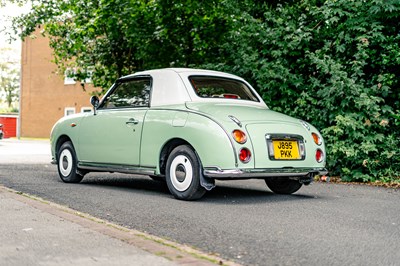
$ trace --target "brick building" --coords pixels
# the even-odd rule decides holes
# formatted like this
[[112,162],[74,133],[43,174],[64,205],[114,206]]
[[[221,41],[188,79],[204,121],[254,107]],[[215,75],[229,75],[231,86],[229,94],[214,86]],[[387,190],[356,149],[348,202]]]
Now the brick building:
[[36,29],[35,34],[36,38],[28,38],[22,43],[21,62],[21,79],[20,112],[20,137],[49,138],[52,127],[57,120],[66,115],[81,112],[86,112],[91,110],[90,99],[90,94],[94,89],[90,84],[85,86],[86,91],[83,91],[81,84],[63,76],[56,74],[57,66],[52,62],[52,51],[49,45],[49,40],[40,34],[40,29]]

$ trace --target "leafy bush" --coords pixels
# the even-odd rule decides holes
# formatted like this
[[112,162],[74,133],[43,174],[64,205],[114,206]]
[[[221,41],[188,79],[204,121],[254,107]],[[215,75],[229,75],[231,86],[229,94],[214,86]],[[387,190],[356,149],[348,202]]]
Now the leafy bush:
[[329,0],[320,5],[314,1],[297,1],[284,5],[263,5],[263,13],[255,12],[259,7],[249,1],[247,8],[236,13],[236,24],[232,30],[230,42],[224,45],[224,49],[230,52],[224,63],[213,67],[241,75],[252,81],[271,108],[309,121],[322,130],[328,150],[328,167],[332,175],[340,175],[344,180],[353,181],[398,180],[400,175],[400,126],[399,117],[400,95],[399,91],[400,35],[400,1],[365,1]]

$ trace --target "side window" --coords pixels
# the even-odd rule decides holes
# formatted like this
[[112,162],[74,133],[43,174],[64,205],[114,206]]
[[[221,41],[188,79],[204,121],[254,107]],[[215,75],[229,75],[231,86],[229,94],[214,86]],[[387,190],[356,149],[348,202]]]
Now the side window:
[[101,107],[107,109],[116,108],[139,107],[149,107],[151,83],[150,77],[142,77],[120,82],[110,95],[106,98]]

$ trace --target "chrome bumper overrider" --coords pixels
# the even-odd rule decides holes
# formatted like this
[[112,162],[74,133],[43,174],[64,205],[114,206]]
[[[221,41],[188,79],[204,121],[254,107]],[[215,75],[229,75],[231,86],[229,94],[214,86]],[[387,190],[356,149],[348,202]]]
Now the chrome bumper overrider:
[[237,179],[256,178],[279,177],[300,177],[307,176],[324,175],[328,174],[327,169],[323,168],[293,168],[255,169],[233,169],[223,170],[217,167],[208,167],[204,169],[204,176],[211,178],[222,179]]

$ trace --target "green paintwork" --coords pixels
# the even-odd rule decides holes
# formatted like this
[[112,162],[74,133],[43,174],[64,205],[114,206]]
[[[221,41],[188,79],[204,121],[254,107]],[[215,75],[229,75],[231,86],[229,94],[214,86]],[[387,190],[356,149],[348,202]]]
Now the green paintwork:
[[289,116],[270,110],[265,106],[256,105],[243,101],[239,101],[236,103],[227,103],[215,102],[215,104],[211,101],[206,103],[195,103],[191,102],[186,104],[189,109],[207,114],[211,116],[219,121],[224,122],[230,122],[229,115],[233,115],[241,121],[245,123],[248,123],[256,121],[286,121],[296,123],[298,123],[298,119],[293,118]]
[[[252,106],[225,104],[201,103],[193,104],[189,103],[187,108],[180,106],[170,106],[166,109],[156,108],[158,109],[145,108],[118,110],[107,110],[99,111],[97,115],[86,114],[81,117],[75,117],[64,119],[57,131],[63,132],[73,140],[79,161],[140,166],[156,168],[158,174],[160,153],[165,144],[172,139],[180,139],[189,143],[195,150],[199,156],[204,167],[218,166],[222,169],[247,168],[274,168],[294,166],[299,167],[323,167],[324,165],[316,162],[314,158],[317,145],[312,142],[311,131],[306,130],[297,119],[263,108]],[[268,157],[265,134],[283,133],[302,135],[306,140],[307,155],[305,161],[270,161]],[[235,158],[235,153],[242,147],[247,147],[252,151],[253,159],[248,163],[242,163]],[[248,142],[242,145],[232,141],[231,132],[235,129],[241,129],[249,136]],[[232,114],[239,119],[243,124],[241,128],[227,116]],[[135,125],[127,125],[126,122],[131,118],[135,118],[140,122]],[[54,131],[52,135],[53,143],[58,132]],[[78,125],[73,128],[68,125],[73,122]],[[314,127],[312,132],[318,132]]]
[[[170,110],[163,110],[150,110],[146,115],[146,122],[143,129],[141,153],[141,164],[144,166],[158,166],[159,154],[166,143],[172,139],[180,139],[189,143],[197,153],[201,159],[203,166],[211,166],[220,165],[225,168],[235,166],[235,159],[231,143],[226,133],[217,123],[206,117],[195,113]],[[177,116],[181,117],[187,115],[185,126],[174,126],[174,122],[173,118]]]
[[[140,165],[140,149],[141,134],[144,118],[148,108],[138,108],[134,110],[130,109],[120,110],[101,110],[95,115],[85,117],[79,127],[79,144],[76,150],[80,161],[85,162],[92,162],[131,165]],[[139,124],[125,124],[132,118],[138,120]]]

